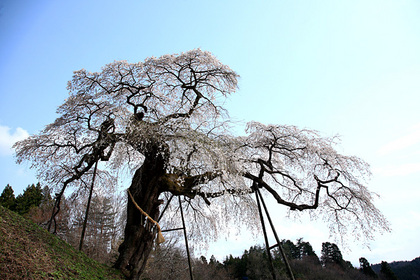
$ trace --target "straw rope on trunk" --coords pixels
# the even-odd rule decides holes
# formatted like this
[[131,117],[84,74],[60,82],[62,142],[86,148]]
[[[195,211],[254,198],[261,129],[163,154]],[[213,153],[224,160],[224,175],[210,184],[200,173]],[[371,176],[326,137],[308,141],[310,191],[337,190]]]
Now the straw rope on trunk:
[[130,191],[128,189],[127,191],[133,203],[138,210],[151,222],[157,227],[158,231],[158,235],[156,241],[157,244],[161,244],[161,243],[165,242],[165,240],[162,234],[161,228],[157,221],[156,221],[149,216],[145,211],[143,211],[135,201]]

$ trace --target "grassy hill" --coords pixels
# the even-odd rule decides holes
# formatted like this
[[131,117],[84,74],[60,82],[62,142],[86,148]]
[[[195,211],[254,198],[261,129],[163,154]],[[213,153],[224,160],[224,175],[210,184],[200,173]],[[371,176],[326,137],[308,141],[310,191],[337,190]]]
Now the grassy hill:
[[105,279],[125,279],[118,271],[101,264],[89,258],[83,253],[79,252],[62,240],[19,215],[0,206],[0,279]]

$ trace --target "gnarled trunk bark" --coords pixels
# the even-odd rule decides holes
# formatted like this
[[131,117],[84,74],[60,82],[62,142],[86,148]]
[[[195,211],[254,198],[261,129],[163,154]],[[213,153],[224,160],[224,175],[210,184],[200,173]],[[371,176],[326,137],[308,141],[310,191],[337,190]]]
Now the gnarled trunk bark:
[[[147,260],[152,249],[157,230],[153,223],[147,222],[145,216],[140,213],[133,203],[128,197],[127,214],[127,220],[123,242],[119,248],[120,255],[115,264],[115,267],[121,270],[126,277],[130,279],[140,279],[140,276],[144,270]],[[152,219],[157,220],[159,213],[159,204],[160,206],[159,196],[162,190],[159,184],[159,180],[165,173],[166,158],[164,154],[155,153],[146,157],[144,163],[136,172],[134,176],[129,190],[135,201]]]

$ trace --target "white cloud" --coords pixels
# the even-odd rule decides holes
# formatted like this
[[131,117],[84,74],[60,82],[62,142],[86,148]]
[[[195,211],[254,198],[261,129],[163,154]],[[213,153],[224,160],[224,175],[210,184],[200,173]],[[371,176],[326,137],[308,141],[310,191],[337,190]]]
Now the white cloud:
[[381,155],[384,155],[397,151],[410,147],[418,143],[420,143],[420,124],[416,124],[418,125],[412,127],[410,133],[403,136],[393,141],[388,143],[380,148],[377,152]]
[[27,131],[19,127],[18,127],[13,133],[9,127],[0,125],[0,156],[7,156],[12,155],[13,151],[12,147],[14,143],[20,140],[22,140],[28,137],[29,135]]

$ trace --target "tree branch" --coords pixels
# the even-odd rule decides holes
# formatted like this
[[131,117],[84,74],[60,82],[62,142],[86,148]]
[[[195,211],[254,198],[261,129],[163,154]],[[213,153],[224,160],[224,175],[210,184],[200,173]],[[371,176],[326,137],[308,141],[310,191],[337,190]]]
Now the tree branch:
[[248,172],[246,172],[243,176],[251,180],[255,183],[254,188],[255,186],[259,188],[265,188],[277,201],[280,204],[290,207],[291,210],[298,210],[300,211],[308,209],[315,209],[318,207],[319,201],[319,196],[322,185],[318,185],[318,186],[315,193],[315,199],[313,204],[312,205],[306,204],[298,204],[282,199],[280,195],[269,185],[261,178],[258,177],[253,175]]

